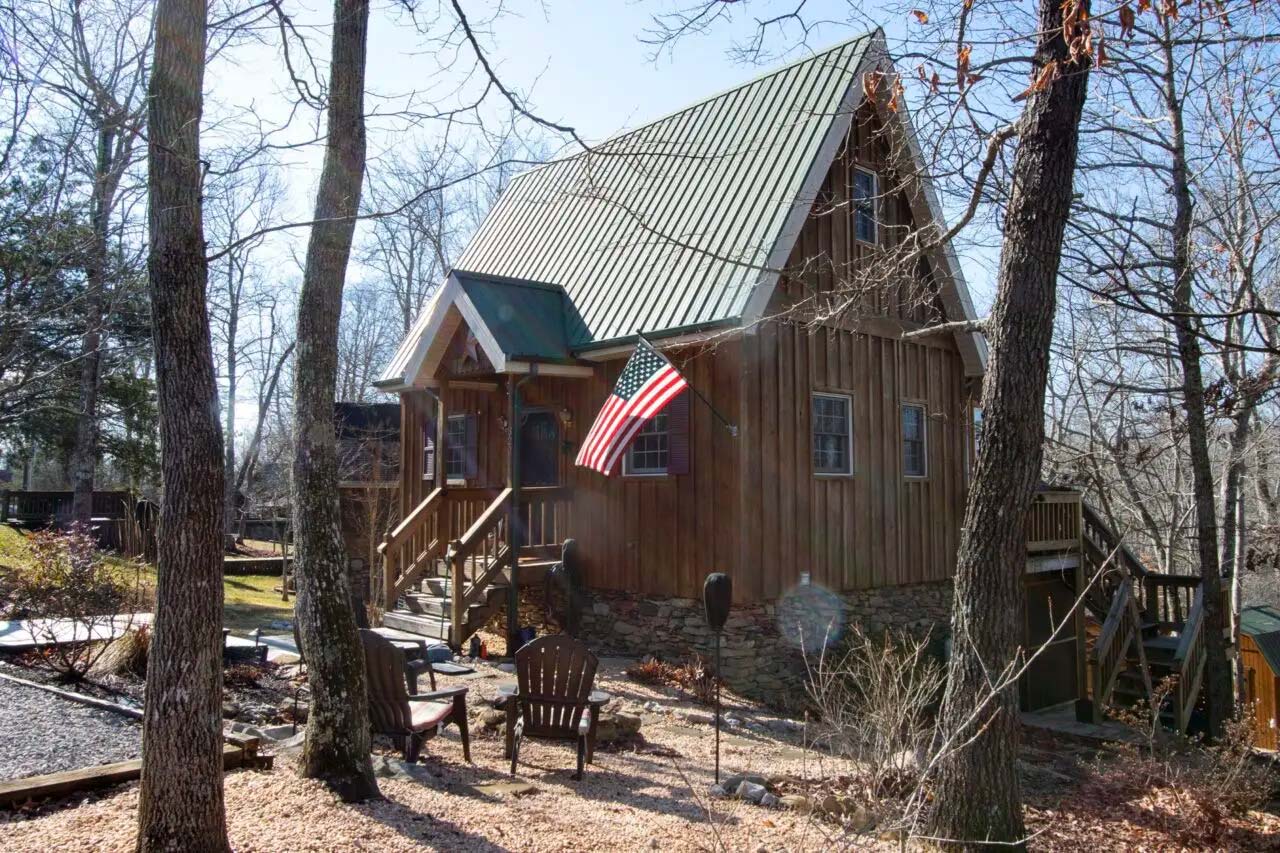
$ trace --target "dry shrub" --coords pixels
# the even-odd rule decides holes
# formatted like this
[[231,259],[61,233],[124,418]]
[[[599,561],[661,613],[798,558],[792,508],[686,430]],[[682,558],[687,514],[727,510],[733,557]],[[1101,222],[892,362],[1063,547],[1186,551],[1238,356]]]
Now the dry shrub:
[[[112,644],[100,641],[110,636],[114,626],[132,627],[124,616],[137,608],[139,595],[137,584],[130,584],[103,560],[90,533],[78,525],[73,525],[66,533],[40,532],[30,537],[31,567],[16,574],[13,597],[15,609],[22,613],[28,631],[36,642],[40,642],[43,662],[57,672],[63,681],[81,681]],[[73,642],[62,642],[45,620],[70,620],[74,625]]]
[[257,686],[264,673],[257,666],[246,663],[240,663],[227,667],[224,673],[224,685],[227,686],[244,688]]
[[1152,702],[1141,701],[1132,708],[1114,711],[1117,719],[1143,732],[1142,742],[1117,746],[1116,756],[1097,772],[1105,775],[1108,792],[1121,799],[1169,804],[1163,811],[1178,825],[1162,827],[1191,846],[1225,844],[1231,830],[1231,821],[1263,807],[1280,789],[1280,770],[1273,759],[1264,758],[1253,750],[1252,713],[1239,707],[1236,715],[1226,723],[1223,738],[1208,744],[1199,735],[1185,736],[1163,728],[1154,709],[1162,708],[1176,685],[1176,677],[1171,676],[1153,685]]
[[103,654],[94,665],[92,670],[92,674],[131,675],[145,678],[151,639],[151,634],[148,626],[140,625],[107,645]]
[[662,661],[650,656],[643,659],[625,670],[627,675],[634,680],[645,684],[676,687],[691,695],[693,699],[701,704],[709,705],[715,700],[716,678],[713,671],[706,661],[699,657],[695,657],[680,664],[674,664]]
[[815,743],[826,746],[833,754],[851,759],[858,769],[847,782],[869,801],[905,796],[916,787],[926,763],[935,728],[933,711],[944,686],[945,673],[940,663],[928,653],[929,641],[887,631],[880,640],[871,639],[856,625],[840,649],[824,651],[816,662],[807,661],[807,690],[818,719],[812,727]]

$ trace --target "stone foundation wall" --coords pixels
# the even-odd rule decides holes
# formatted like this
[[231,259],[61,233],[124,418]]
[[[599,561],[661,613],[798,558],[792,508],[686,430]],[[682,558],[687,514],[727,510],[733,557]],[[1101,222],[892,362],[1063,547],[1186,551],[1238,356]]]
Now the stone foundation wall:
[[[949,627],[952,588],[949,582],[878,588],[838,596],[815,587],[801,587],[778,602],[734,606],[725,628],[721,653],[724,680],[741,694],[775,704],[797,706],[802,700],[805,668],[796,635],[816,636],[833,623],[839,629],[859,623],[865,633],[873,637],[891,628],[919,636],[930,634],[940,640]],[[699,655],[710,661],[714,655],[714,636],[706,624],[701,600],[609,592],[589,591],[583,618],[583,637],[598,654],[651,655],[674,663]],[[802,633],[796,630],[797,619],[809,624]]]

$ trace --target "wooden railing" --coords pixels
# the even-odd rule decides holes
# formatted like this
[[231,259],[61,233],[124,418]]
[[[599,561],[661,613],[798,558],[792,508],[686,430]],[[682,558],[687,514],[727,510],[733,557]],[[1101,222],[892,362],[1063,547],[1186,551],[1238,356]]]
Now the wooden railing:
[[1183,630],[1185,624],[1189,622],[1195,599],[1202,579],[1194,575],[1177,575],[1149,572],[1142,577],[1142,599],[1144,616],[1160,630]]
[[1125,578],[1117,588],[1101,630],[1090,654],[1089,661],[1093,691],[1093,706],[1100,711],[1109,701],[1118,676],[1127,666],[1129,650],[1136,637],[1141,648],[1139,625],[1134,617],[1133,580]]
[[501,572],[509,556],[509,540],[507,536],[508,507],[512,490],[508,487],[497,496],[462,535],[450,544],[447,558],[451,582],[451,612],[450,643],[455,647],[461,647],[468,608],[482,599],[488,587]]
[[387,539],[377,549],[383,557],[383,605],[385,610],[391,610],[402,593],[420,577],[432,560],[437,559],[446,540],[441,536],[440,511],[445,502],[443,489],[437,488],[412,510],[391,532]]
[[383,607],[391,610],[400,596],[421,578],[445,553],[450,542],[460,532],[468,529],[491,502],[497,490],[474,488],[438,488],[432,492],[397,525],[377,550],[383,555]]
[[1193,711],[1198,699],[1203,676],[1206,657],[1204,632],[1203,589],[1197,588],[1180,635],[1179,644],[1174,658],[1177,675],[1173,698],[1176,725],[1179,732],[1186,732]]
[[1025,535],[1028,552],[1041,552],[1073,550],[1078,549],[1081,532],[1081,495],[1074,491],[1041,491],[1036,494],[1027,517]]
[[570,527],[572,492],[566,487],[533,487],[522,490],[524,498],[521,509],[521,516],[524,526],[521,546],[525,549],[557,549],[571,536]]
[[[74,496],[73,491],[5,491],[0,494],[0,522],[9,521],[49,523],[63,522],[71,516]],[[109,519],[120,519],[132,514],[134,499],[130,491],[97,491],[93,492],[91,513],[94,518]]]
[[[451,581],[451,643],[459,648],[465,638],[468,607],[482,602],[488,589],[510,563],[509,513],[512,489],[508,488],[496,495],[459,538],[450,543],[447,558]],[[561,543],[569,534],[570,490],[560,487],[531,487],[522,490],[518,518],[522,525],[521,550],[547,548]]]

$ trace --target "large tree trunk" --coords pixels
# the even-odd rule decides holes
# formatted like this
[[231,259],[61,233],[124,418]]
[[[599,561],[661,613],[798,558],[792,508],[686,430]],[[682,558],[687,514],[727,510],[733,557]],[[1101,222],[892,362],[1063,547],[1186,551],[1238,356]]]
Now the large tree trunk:
[[148,96],[149,196],[149,274],[160,420],[163,496],[158,537],[157,607],[146,682],[138,850],[228,851],[223,801],[221,716],[222,532],[222,442],[216,415],[217,392],[206,308],[207,270],[201,208],[201,164],[199,146],[207,14],[206,0],[159,0],[155,24],[155,58]]
[[1069,64],[1060,0],[1041,0],[1036,69],[1055,61],[1064,74],[1045,89],[1031,93],[1019,125],[1019,142],[1013,165],[1013,187],[1005,220],[997,296],[988,324],[991,352],[982,394],[983,440],[968,498],[956,572],[952,650],[941,720],[941,734],[955,748],[941,759],[930,834],[948,847],[977,850],[1021,847],[1025,834],[1017,773],[1018,715],[1016,682],[1009,682],[993,695],[993,680],[1018,660],[1023,639],[1025,519],[1038,483],[1043,446],[1045,389],[1056,304],[1056,283],[1064,231],[1071,205],[1079,125],[1087,88],[1088,59],[1077,65]]
[[349,802],[379,795],[372,771],[363,653],[353,613],[340,520],[334,412],[338,336],[343,286],[359,204],[365,163],[365,130],[362,110],[368,18],[368,0],[335,0],[326,154],[318,191],[298,311],[292,496],[295,522],[296,612],[310,680],[311,702],[303,760],[303,774],[323,781]]
[[106,117],[98,117],[104,124],[99,128],[93,188],[91,192],[91,241],[86,274],[86,290],[84,304],[84,331],[81,339],[79,397],[75,440],[70,463],[73,494],[72,519],[87,526],[92,518],[92,498],[99,447],[99,422],[98,401],[101,384],[101,342],[104,312],[110,214],[118,181],[112,172],[117,168],[112,162],[116,133]]
[[1207,697],[1209,737],[1219,737],[1233,709],[1232,672],[1226,654],[1224,598],[1219,557],[1215,496],[1201,361],[1202,354],[1196,323],[1193,291],[1195,276],[1192,253],[1193,206],[1180,95],[1178,91],[1172,33],[1169,21],[1165,19],[1162,47],[1164,62],[1164,92],[1172,134],[1172,162],[1171,187],[1174,200],[1173,242],[1174,280],[1171,302],[1178,360],[1182,375],[1182,393],[1193,482],[1197,537],[1204,613],[1205,667],[1203,684]]

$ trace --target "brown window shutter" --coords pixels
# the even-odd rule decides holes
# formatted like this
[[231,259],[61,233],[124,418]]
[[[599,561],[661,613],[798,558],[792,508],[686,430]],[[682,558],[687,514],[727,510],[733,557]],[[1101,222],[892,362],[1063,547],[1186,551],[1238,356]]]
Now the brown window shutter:
[[684,391],[669,402],[666,409],[668,428],[668,475],[684,475],[690,472],[690,438],[689,433],[690,415],[689,392]]
[[478,426],[477,417],[473,412],[465,416],[465,442],[464,465],[464,477],[468,480],[478,479],[478,439],[477,430]]
[[436,452],[436,428],[434,420],[427,420],[423,422],[422,433],[423,461],[422,480],[434,482],[435,478]]

